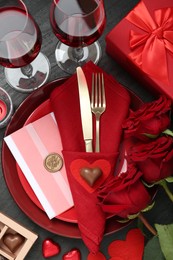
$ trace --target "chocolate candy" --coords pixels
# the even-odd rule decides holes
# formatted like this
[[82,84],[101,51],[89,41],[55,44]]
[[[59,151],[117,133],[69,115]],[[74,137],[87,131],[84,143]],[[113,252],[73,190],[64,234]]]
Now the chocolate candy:
[[12,253],[15,253],[19,247],[23,244],[24,240],[25,240],[24,237],[17,233],[13,234],[9,233],[7,233],[3,236],[2,240],[4,244]]
[[80,172],[81,177],[92,187],[100,176],[102,175],[102,170],[98,167],[93,168],[85,167],[81,169]]

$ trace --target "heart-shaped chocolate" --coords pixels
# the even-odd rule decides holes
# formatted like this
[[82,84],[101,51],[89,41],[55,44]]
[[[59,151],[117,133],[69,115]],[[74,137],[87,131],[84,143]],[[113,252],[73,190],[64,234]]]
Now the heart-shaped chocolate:
[[5,245],[6,245],[9,250],[14,253],[16,252],[18,248],[22,245],[25,239],[24,237],[17,233],[15,234],[10,233],[6,233],[3,237],[2,239],[4,244]]
[[60,244],[58,244],[51,239],[47,239],[43,241],[42,246],[42,253],[45,258],[48,258],[56,255],[60,253],[61,249],[59,245]]
[[73,249],[62,256],[64,257],[61,259],[66,260],[80,260],[81,258],[81,254],[79,250],[77,249]]
[[89,185],[90,186],[92,187],[98,179],[101,175],[102,177],[102,170],[98,167],[93,168],[89,167],[85,167],[80,169],[80,174],[81,176]]

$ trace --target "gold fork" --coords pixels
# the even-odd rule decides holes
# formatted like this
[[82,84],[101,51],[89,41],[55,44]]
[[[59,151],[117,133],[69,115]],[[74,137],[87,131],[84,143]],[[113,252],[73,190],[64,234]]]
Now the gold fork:
[[96,137],[95,152],[100,152],[100,118],[101,116],[104,112],[106,108],[106,101],[105,94],[104,81],[103,72],[102,74],[98,73],[93,73],[92,78],[92,84],[91,103],[91,109],[94,114],[95,114],[96,122]]

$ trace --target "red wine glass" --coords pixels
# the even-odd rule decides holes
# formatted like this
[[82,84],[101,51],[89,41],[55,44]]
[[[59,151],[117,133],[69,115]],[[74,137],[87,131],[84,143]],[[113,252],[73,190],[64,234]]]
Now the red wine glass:
[[101,55],[101,49],[99,44],[97,40],[103,32],[105,26],[106,20],[104,5],[103,0],[53,0],[50,10],[50,20],[53,31],[56,36],[59,40],[56,49],[55,54],[56,60],[60,68],[69,73],[72,74],[76,71],[76,67],[81,66],[88,61],[92,60],[96,65],[100,59]]
[[50,69],[50,65],[47,57],[40,52],[42,41],[42,37],[41,32],[38,25],[33,18],[29,13],[26,6],[22,0],[9,0],[7,1],[0,1],[0,22],[1,26],[0,31],[0,64],[5,67],[5,73],[6,79],[10,86],[19,91],[29,93],[43,85],[47,80],[49,75]]

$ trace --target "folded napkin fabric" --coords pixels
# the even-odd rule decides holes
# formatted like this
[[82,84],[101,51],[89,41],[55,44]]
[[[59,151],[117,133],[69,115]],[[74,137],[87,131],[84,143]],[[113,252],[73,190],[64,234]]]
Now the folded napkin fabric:
[[[91,94],[92,80],[92,73],[99,72],[104,74],[106,101],[106,110],[101,118],[100,143],[100,153],[89,152],[85,152],[85,144],[83,138],[80,110],[77,76],[76,73],[68,79],[64,84],[57,88],[52,92],[50,97],[51,105],[55,115],[59,129],[61,137],[63,149],[63,154],[68,178],[74,202],[79,227],[83,241],[88,248],[90,252],[95,253],[99,250],[99,246],[103,236],[105,227],[106,217],[98,203],[97,194],[97,188],[107,180],[114,174],[117,159],[122,135],[122,123],[127,115],[129,110],[130,101],[130,97],[127,91],[117,82],[100,68],[91,62],[89,62],[82,67],[87,80],[89,91]],[[96,181],[92,187],[81,177],[80,173],[81,169],[89,168],[92,172],[92,168],[99,167],[103,173],[100,178]],[[94,136],[93,145],[94,147],[95,133],[95,129],[93,129]],[[93,127],[95,118],[93,114]]]

